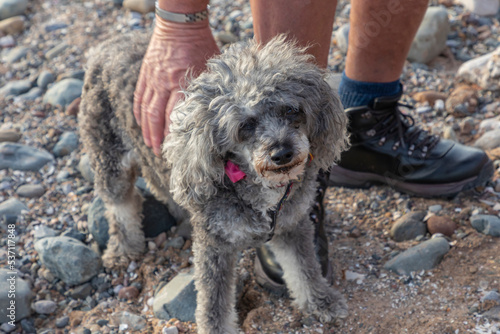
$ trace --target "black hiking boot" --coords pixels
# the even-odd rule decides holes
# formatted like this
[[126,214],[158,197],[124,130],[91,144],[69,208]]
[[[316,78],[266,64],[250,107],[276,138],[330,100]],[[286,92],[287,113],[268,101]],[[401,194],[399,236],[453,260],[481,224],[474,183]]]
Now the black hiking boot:
[[416,126],[412,117],[401,112],[399,107],[404,106],[398,102],[402,94],[375,99],[369,106],[350,108],[346,110],[349,120],[349,127],[351,135],[351,148],[347,151],[343,152],[339,164],[332,166],[329,185],[363,188],[367,188],[376,183],[386,184],[402,192],[424,197],[452,197],[461,192],[485,185],[492,177],[494,170],[492,162],[482,150],[466,146],[431,135]]

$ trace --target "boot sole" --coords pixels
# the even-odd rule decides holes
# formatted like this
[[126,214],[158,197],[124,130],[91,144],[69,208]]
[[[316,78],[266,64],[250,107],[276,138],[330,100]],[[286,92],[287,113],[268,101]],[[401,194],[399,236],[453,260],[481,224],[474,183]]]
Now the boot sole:
[[[283,297],[288,296],[288,290],[286,284],[282,284],[275,281],[268,276],[265,272],[260,261],[258,256],[256,255],[254,265],[254,271],[257,283],[261,286],[267,291],[279,297]],[[330,261],[328,261],[328,265],[327,272],[325,278],[330,286],[333,282],[333,269]]]
[[413,195],[430,198],[434,197],[454,197],[461,192],[474,189],[478,187],[486,185],[493,175],[494,171],[494,167],[492,161],[488,161],[483,167],[478,175],[458,182],[438,184],[422,184],[410,183],[380,175],[371,173],[357,172],[343,168],[337,165],[332,166],[329,181],[329,186],[338,186],[352,188],[368,188],[376,184],[386,184],[401,192],[407,193]]

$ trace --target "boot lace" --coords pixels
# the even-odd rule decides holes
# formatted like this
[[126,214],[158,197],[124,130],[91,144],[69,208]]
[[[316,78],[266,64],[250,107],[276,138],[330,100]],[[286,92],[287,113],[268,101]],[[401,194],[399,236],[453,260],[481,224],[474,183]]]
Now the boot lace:
[[377,134],[380,139],[378,144],[381,146],[385,144],[385,142],[394,139],[396,139],[395,143],[392,148],[393,150],[397,150],[399,146],[408,149],[408,155],[412,156],[415,151],[420,151],[422,158],[426,157],[429,152],[437,145],[440,139],[439,136],[431,135],[426,131],[416,126],[415,125],[415,121],[413,117],[402,112],[399,107],[404,107],[409,109],[413,109],[413,106],[398,102],[397,106],[386,110],[388,111],[379,116],[379,120],[375,126],[369,131],[368,135],[373,135]]

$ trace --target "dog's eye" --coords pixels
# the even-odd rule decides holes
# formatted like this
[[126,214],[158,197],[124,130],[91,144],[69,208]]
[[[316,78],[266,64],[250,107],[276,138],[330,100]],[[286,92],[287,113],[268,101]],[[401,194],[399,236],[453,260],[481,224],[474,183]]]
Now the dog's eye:
[[293,116],[299,113],[299,109],[292,107],[287,107],[285,113],[288,116]]
[[252,136],[257,126],[257,122],[256,119],[251,118],[240,124],[239,129],[238,135],[240,140],[245,140]]

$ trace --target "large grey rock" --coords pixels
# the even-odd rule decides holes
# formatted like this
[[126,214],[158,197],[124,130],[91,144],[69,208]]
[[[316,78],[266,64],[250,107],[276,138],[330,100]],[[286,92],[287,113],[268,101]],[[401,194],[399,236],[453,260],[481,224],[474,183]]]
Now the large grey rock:
[[[6,269],[0,269],[0,323],[10,322],[12,320],[18,321],[29,316],[31,312],[31,308],[30,307],[32,295],[30,285],[25,281],[16,276],[18,275]],[[15,289],[15,298],[10,298],[8,293]],[[11,315],[12,308],[11,303],[12,299],[15,301],[13,314]],[[14,288],[12,289],[12,283],[14,283]]]
[[462,64],[458,70],[457,76],[470,82],[475,83],[482,87],[483,89],[495,91],[500,89],[500,46],[495,51],[474,59],[468,61]]
[[5,97],[13,96],[17,96],[22,94],[30,90],[31,88],[31,82],[28,80],[19,80],[15,81],[11,81],[9,82],[4,86],[0,88],[0,96]]
[[0,169],[6,169],[8,168],[16,170],[31,171],[37,171],[49,162],[54,162],[54,157],[47,151],[16,143],[5,142],[0,144]]
[[449,251],[450,247],[446,239],[441,237],[437,237],[426,241],[405,251],[388,261],[384,266],[385,269],[404,275],[408,275],[412,272],[417,271],[433,269],[441,260],[445,254]]
[[21,197],[32,198],[38,198],[42,196],[45,192],[45,188],[42,185],[38,184],[26,184],[21,186],[16,190],[16,194]]
[[65,79],[58,82],[48,89],[43,99],[43,102],[55,105],[67,106],[76,98],[81,96],[83,85],[83,81],[81,80],[69,78],[70,79]]
[[411,212],[403,216],[394,223],[391,229],[390,234],[393,239],[398,242],[402,241],[415,239],[417,236],[426,234],[427,230],[426,224],[423,220],[427,213],[423,211],[417,211],[415,212]]
[[69,285],[76,285],[88,281],[93,277],[98,274],[101,267],[100,257],[89,247],[77,240],[72,238],[61,236],[56,237],[48,237],[40,240],[35,243],[35,249],[39,254],[41,262],[57,277]]
[[5,215],[14,215],[14,216],[23,214],[22,213],[22,211],[29,211],[28,207],[25,206],[22,202],[15,198],[11,198],[1,203],[0,204],[0,217],[4,216]]
[[19,46],[10,50],[7,54],[4,59],[8,64],[12,64],[26,57],[28,53],[29,49],[25,47],[21,46]]
[[412,62],[424,63],[424,64],[429,62],[439,55],[446,47],[447,36],[450,30],[450,25],[446,9],[439,7],[429,7],[426,12],[423,20],[413,41],[407,58]]
[[475,14],[482,16],[493,16],[497,14],[499,10],[500,2],[499,0],[459,0],[458,2],[462,4],[467,10]]
[[61,157],[69,154],[78,148],[78,136],[75,132],[71,131],[67,131],[62,134],[59,140],[54,147],[53,151],[55,156],[57,157]]
[[496,130],[489,131],[485,133],[479,138],[475,142],[474,146],[478,147],[484,150],[487,150],[496,148],[500,146],[500,129],[494,129]]
[[172,318],[176,318],[182,321],[190,321],[195,322],[196,296],[197,295],[194,284],[194,276],[192,271],[185,273],[180,273],[162,288],[155,296],[153,306],[153,311],[156,318],[167,320]]
[[496,216],[490,215],[475,215],[470,218],[471,224],[478,232],[496,237],[500,237],[500,218]]
[[0,0],[0,20],[2,20],[19,15],[23,14],[25,11],[28,5],[28,0]]

